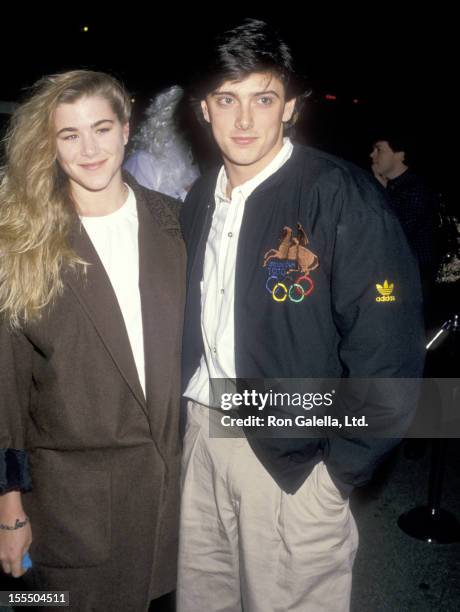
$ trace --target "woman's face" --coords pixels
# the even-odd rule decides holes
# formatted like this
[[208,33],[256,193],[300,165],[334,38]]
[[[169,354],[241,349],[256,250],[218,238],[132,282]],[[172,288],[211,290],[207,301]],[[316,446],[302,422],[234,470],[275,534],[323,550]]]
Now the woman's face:
[[105,190],[111,186],[113,182],[121,180],[121,170],[124,154],[124,148],[128,140],[129,130],[129,123],[122,124],[109,103],[105,98],[98,96],[85,96],[72,103],[60,103],[55,112],[54,121],[57,155],[57,159],[62,169],[69,178],[73,191],[82,189],[93,192],[97,192]]

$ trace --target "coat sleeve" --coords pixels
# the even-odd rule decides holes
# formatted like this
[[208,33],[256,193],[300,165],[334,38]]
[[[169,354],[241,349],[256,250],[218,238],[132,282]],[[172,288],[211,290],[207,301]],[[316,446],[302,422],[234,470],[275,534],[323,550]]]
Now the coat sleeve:
[[325,450],[325,461],[332,477],[343,494],[353,486],[362,485],[369,481],[376,467],[406,433],[415,412],[418,396],[418,378],[422,376],[424,360],[424,339],[421,290],[418,269],[399,222],[387,205],[384,195],[368,181],[366,176],[356,178],[352,175],[342,177],[343,184],[340,190],[341,210],[336,232],[331,271],[331,304],[334,320],[340,336],[339,353],[345,378],[345,394],[338,393],[338,409],[340,414],[368,415],[374,423],[380,423],[379,435],[374,437],[362,433],[355,427],[341,429],[339,435],[331,437]]
[[28,468],[27,453],[25,449],[25,422],[28,409],[28,403],[31,381],[32,348],[21,332],[13,332],[6,323],[0,322],[0,494],[13,490],[27,491],[32,487]]

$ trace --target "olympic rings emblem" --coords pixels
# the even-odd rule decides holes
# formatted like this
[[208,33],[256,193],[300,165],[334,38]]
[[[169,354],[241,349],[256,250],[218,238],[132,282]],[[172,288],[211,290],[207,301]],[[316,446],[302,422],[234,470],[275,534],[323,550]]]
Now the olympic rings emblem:
[[314,291],[314,283],[311,277],[307,274],[298,277],[294,280],[286,275],[280,281],[278,275],[270,275],[266,282],[266,289],[271,295],[273,300],[279,303],[286,301],[288,297],[290,302],[296,303],[300,303]]

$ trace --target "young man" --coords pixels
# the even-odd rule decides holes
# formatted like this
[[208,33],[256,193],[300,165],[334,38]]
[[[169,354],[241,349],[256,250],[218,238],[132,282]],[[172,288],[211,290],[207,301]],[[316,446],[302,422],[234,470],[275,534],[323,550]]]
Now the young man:
[[[375,467],[397,442],[390,440],[364,440],[357,435],[329,438],[302,438],[210,437],[210,422],[219,430],[220,413],[210,408],[209,379],[227,379],[377,377],[417,377],[423,364],[420,310],[420,295],[415,266],[400,227],[369,177],[349,164],[312,149],[293,145],[283,135],[296,116],[302,91],[296,80],[289,48],[265,22],[249,20],[220,36],[210,54],[210,62],[194,94],[223,156],[221,170],[202,177],[193,187],[182,209],[182,226],[189,254],[184,359],[188,419],[184,447],[178,598],[180,612],[216,611],[343,611],[349,608],[352,566],[359,538],[346,498],[353,487],[368,482]],[[382,397],[380,408],[391,422],[404,429],[412,409],[411,403]],[[378,286],[395,292],[394,300],[379,301]]]
[[185,279],[185,252],[174,210],[175,202],[122,176],[121,168],[129,131],[130,99],[119,82],[104,73],[79,70],[43,78],[13,118],[7,140],[7,164],[0,186],[0,251],[2,255],[0,291],[0,569],[16,578],[23,574],[22,557],[29,549],[33,565],[24,578],[36,590],[70,591],[70,607],[75,611],[148,610],[151,601],[175,589],[180,463],[179,418],[180,350]]

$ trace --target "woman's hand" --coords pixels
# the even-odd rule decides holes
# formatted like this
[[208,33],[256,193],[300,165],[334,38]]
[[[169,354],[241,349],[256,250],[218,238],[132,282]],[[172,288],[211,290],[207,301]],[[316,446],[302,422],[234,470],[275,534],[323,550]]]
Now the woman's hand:
[[14,577],[21,577],[26,571],[22,566],[22,560],[24,555],[28,550],[32,541],[32,535],[31,526],[23,510],[21,498],[21,494],[17,491],[13,491],[0,496],[0,567],[6,574],[10,574]]

